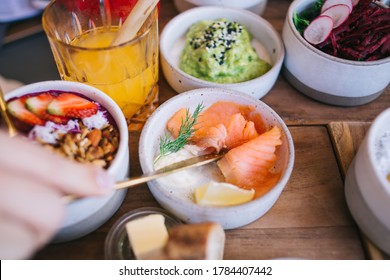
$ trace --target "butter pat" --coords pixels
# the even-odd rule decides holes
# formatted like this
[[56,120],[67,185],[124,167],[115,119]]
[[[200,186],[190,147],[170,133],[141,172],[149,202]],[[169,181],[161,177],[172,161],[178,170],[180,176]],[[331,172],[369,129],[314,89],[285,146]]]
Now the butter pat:
[[166,244],[168,239],[168,232],[165,226],[165,219],[162,215],[158,214],[152,214],[147,216],[131,221],[126,224],[126,229],[130,243],[136,258],[139,259],[146,259],[151,258],[155,255],[159,254],[162,249]]

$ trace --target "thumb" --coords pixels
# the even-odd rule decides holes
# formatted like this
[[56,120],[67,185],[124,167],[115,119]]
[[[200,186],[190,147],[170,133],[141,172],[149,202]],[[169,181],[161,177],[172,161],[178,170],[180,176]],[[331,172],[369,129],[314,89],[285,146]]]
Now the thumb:
[[105,194],[114,188],[115,180],[106,170],[91,164],[86,164],[78,163],[45,149],[41,146],[32,143],[20,138],[10,138],[4,134],[0,134],[0,138],[2,145],[0,145],[0,165],[12,170],[16,170],[19,174],[35,178],[51,185],[55,188],[64,193],[80,196],[96,195]]

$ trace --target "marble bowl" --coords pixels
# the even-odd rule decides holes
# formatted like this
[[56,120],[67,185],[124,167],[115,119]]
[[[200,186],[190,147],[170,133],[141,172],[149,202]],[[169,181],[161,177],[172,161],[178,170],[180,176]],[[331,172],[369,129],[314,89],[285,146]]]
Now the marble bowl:
[[182,12],[195,7],[202,6],[223,6],[235,8],[245,9],[259,15],[262,15],[265,9],[267,4],[267,0],[239,0],[241,1],[233,0],[174,0],[174,4],[178,11]]
[[[281,176],[278,182],[267,192],[262,196],[243,204],[231,206],[221,207],[201,206],[197,204],[190,198],[191,194],[183,194],[180,189],[167,188],[166,182],[162,182],[159,180],[148,181],[148,185],[151,193],[161,206],[186,223],[198,223],[208,221],[213,221],[219,223],[225,229],[237,228],[250,223],[258,219],[266,213],[272,207],[279,197],[287,183],[293,170],[294,158],[294,147],[291,135],[287,127],[283,121],[274,110],[261,101],[244,93],[225,89],[211,88],[203,88],[186,92],[175,96],[164,103],[156,110],[148,120],[141,134],[139,146],[139,156],[142,170],[145,174],[154,171],[154,160],[158,153],[159,149],[160,137],[164,135],[167,122],[175,112],[182,108],[188,108],[191,112],[200,103],[207,107],[218,101],[227,101],[245,105],[251,105],[255,107],[255,111],[261,114],[267,126],[278,125],[282,131],[282,144],[277,151],[278,160],[276,164],[276,170],[281,171]],[[207,176],[203,171],[209,169],[210,165],[199,171],[202,178]]]
[[345,184],[345,191],[347,203],[353,217],[360,228],[368,238],[380,248],[388,254],[390,254],[390,175],[390,108],[379,114],[370,127],[356,155],[348,169]]
[[[271,90],[276,81],[280,72],[284,57],[284,48],[280,37],[271,24],[259,16],[246,10],[223,7],[207,6],[191,9],[178,15],[169,22],[164,28],[161,34],[160,43],[161,64],[164,75],[172,88],[179,93],[193,89],[214,87],[231,89],[241,91],[258,99],[261,98]],[[257,78],[248,81],[236,83],[222,84],[203,80],[192,76],[179,69],[179,58],[185,42],[185,35],[191,25],[202,20],[210,20],[224,18],[229,20],[236,21],[247,27],[249,31],[253,36],[252,44],[255,48],[259,56],[270,63],[272,67],[268,72]]]
[[[85,96],[99,103],[107,109],[113,118],[119,130],[120,136],[120,141],[117,153],[113,161],[107,171],[118,180],[122,180],[128,177],[129,165],[128,132],[126,121],[123,114],[114,101],[103,92],[91,86],[76,82],[62,81],[45,81],[23,86],[6,94],[5,99],[7,100],[14,97],[18,97],[32,93],[53,90],[75,92]],[[113,192],[107,196],[86,198],[74,201],[70,203],[66,206],[66,215],[63,224],[51,242],[55,243],[69,241],[86,235],[97,229],[113,215],[120,206],[126,194],[126,190],[122,190]]]
[[283,73],[287,80],[297,89],[304,94],[314,99],[327,104],[342,106],[355,106],[365,104],[374,100],[383,92],[390,82],[390,57],[375,61],[354,61],[335,57],[327,54],[317,49],[306,41],[297,31],[293,22],[293,14],[302,12],[317,1],[313,0],[295,0],[290,6],[283,27],[282,37],[285,45],[286,53],[283,69]]

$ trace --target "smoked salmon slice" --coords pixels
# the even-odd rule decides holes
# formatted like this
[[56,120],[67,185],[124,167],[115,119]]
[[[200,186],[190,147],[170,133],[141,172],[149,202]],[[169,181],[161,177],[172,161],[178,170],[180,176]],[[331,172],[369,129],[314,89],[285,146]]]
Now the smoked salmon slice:
[[171,133],[174,138],[177,138],[180,128],[186,117],[187,111],[187,109],[185,108],[181,108],[170,118],[167,124],[167,130]]
[[248,121],[239,113],[232,115],[226,128],[227,134],[225,141],[225,148],[229,150],[236,147],[241,145],[250,140],[257,137],[259,135],[256,130],[255,125],[252,121]]
[[282,144],[281,135],[281,129],[275,125],[272,129],[241,145],[228,151],[226,155],[220,160],[217,163],[227,182],[246,189],[255,189],[256,193],[263,193],[262,186],[265,187],[270,188],[269,180],[276,182],[279,177],[277,174],[271,172],[271,170],[275,165],[277,158],[275,151],[277,147]]
[[222,124],[218,124],[218,125],[211,127],[204,131],[205,135],[201,138],[197,139],[197,141],[195,142],[198,147],[202,148],[202,154],[219,153],[225,146],[225,142],[227,135],[227,131],[226,127]]
[[[218,153],[222,149],[230,149],[238,146],[256,137],[261,133],[265,132],[266,128],[265,123],[260,114],[256,112],[254,106],[243,105],[231,102],[220,101],[213,104],[199,115],[197,122],[194,128],[195,132],[189,140],[203,149],[205,153],[214,152]],[[167,124],[168,131],[176,138],[178,134],[181,125],[186,117],[187,112],[186,108],[182,108],[171,117]]]

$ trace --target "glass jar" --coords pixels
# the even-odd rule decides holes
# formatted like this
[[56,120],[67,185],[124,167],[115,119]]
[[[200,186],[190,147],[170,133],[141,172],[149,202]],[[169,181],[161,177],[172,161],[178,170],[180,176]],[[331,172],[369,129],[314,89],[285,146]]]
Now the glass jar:
[[164,216],[165,220],[165,225],[168,229],[173,226],[182,223],[182,222],[163,209],[155,207],[145,207],[130,211],[119,218],[109,231],[105,241],[105,258],[109,260],[128,260],[135,259],[135,257],[130,244],[125,225],[130,221],[147,216],[153,214],[160,214]]

